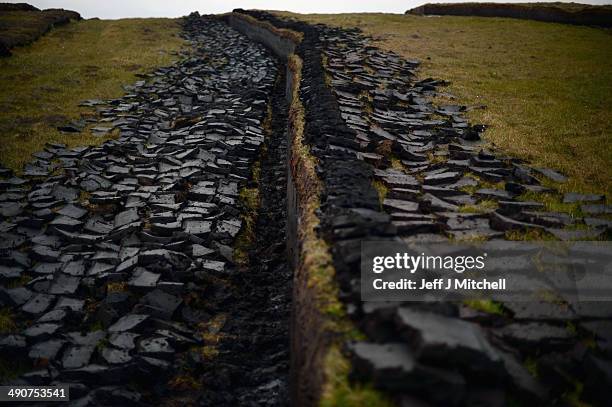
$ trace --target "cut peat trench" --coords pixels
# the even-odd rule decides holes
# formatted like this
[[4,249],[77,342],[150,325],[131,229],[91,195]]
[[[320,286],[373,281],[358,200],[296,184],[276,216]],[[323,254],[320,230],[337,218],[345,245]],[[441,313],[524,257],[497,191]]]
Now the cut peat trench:
[[210,366],[204,380],[208,387],[202,399],[211,405],[244,406],[283,406],[289,404],[288,382],[289,378],[289,325],[291,305],[291,288],[292,274],[287,262],[286,249],[286,220],[287,216],[286,171],[287,138],[286,133],[288,108],[284,93],[285,77],[281,74],[274,87],[271,100],[271,120],[260,158],[260,175],[258,186],[260,200],[255,225],[253,246],[249,251],[248,266],[231,277],[234,294],[226,300],[228,319],[220,334],[219,354]]

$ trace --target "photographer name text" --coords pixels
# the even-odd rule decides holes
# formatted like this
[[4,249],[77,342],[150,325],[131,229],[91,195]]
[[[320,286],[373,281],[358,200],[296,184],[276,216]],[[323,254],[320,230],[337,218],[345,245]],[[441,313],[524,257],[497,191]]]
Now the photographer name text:
[[397,281],[385,281],[382,279],[374,279],[372,283],[375,290],[506,290],[506,279],[502,278],[495,280],[491,280],[483,279],[479,280],[466,278],[467,279],[454,278],[422,279],[420,281],[403,278]]

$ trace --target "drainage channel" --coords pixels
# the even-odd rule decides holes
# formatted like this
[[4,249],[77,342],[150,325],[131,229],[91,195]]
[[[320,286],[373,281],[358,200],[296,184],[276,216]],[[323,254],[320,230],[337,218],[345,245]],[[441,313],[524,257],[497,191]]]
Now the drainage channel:
[[231,284],[235,290],[226,302],[227,312],[230,316],[220,333],[219,353],[212,363],[203,379],[207,389],[203,396],[204,404],[235,406],[281,406],[289,404],[288,388],[289,368],[289,323],[291,308],[291,288],[292,274],[287,262],[286,249],[286,203],[287,105],[284,92],[285,80],[284,70],[281,69],[272,93],[266,139],[260,157],[258,183],[249,185],[249,194],[258,194],[259,205],[255,215],[252,246],[248,250],[248,261],[243,270],[231,276]]

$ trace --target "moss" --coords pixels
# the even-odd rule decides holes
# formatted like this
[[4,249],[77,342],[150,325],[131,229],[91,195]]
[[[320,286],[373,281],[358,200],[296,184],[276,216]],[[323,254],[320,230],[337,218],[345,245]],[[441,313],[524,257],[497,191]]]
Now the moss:
[[200,390],[202,387],[202,383],[200,382],[190,374],[181,374],[175,376],[169,380],[168,385],[169,388],[174,391],[191,391]]
[[375,152],[385,157],[391,157],[393,154],[393,142],[390,140],[385,140],[381,142],[376,146]]
[[[325,85],[329,88],[331,88],[332,80],[332,78],[327,69],[326,68],[324,75],[324,79]],[[324,54],[322,54],[322,63],[324,67],[328,67],[328,56]]]
[[31,370],[32,366],[24,360],[20,359],[16,360],[9,360],[6,355],[0,355],[0,383],[5,383],[9,381],[13,380],[17,378],[23,374]]
[[462,302],[467,306],[473,309],[487,313],[492,314],[501,315],[505,315],[506,313],[503,307],[500,303],[490,300],[467,300]]
[[[434,153],[428,152],[427,155],[428,159],[431,164],[442,164],[447,162],[447,157],[433,154]],[[436,119],[434,118],[432,117],[432,119]]]
[[566,328],[568,332],[572,335],[576,335],[578,334],[578,330],[576,325],[574,322],[568,321],[566,324]]
[[468,194],[473,195],[480,187],[476,185],[477,186],[472,185],[468,185],[460,188],[458,189],[461,191]]
[[127,282],[108,282],[106,286],[107,288],[107,293],[118,292],[123,292],[127,291]]
[[0,311],[0,334],[7,334],[16,332],[17,328],[17,324],[16,323],[13,315],[10,309],[6,308],[2,308]]
[[537,361],[532,357],[528,357],[524,360],[523,364],[527,370],[532,376],[537,378],[538,376],[538,368]]
[[[242,216],[243,226],[234,243],[234,260],[239,266],[246,267],[249,263],[249,250],[253,247],[256,237],[256,225],[258,213],[260,206],[260,198],[259,183],[261,176],[261,162],[267,151],[265,143],[260,152],[259,157],[253,164],[251,168],[251,182],[258,186],[250,188],[245,187],[240,190],[239,195],[239,199],[243,208]],[[268,103],[267,110],[267,114],[263,122],[263,126],[266,136],[270,136],[271,132],[272,114],[272,108],[271,103]]]
[[487,213],[492,211],[498,208],[498,204],[496,201],[492,200],[485,199],[474,205],[464,205],[459,207],[459,212],[464,213]]
[[323,369],[328,380],[323,390],[322,397],[319,404],[320,407],[359,407],[363,406],[374,407],[391,407],[395,404],[389,399],[373,388],[372,384],[354,384],[349,381],[349,377],[351,366],[350,361],[342,354],[337,346],[332,346],[328,351],[324,361]]
[[369,114],[373,113],[373,108],[372,106],[373,98],[368,90],[363,90],[359,92],[357,96],[359,100],[363,103],[363,112]]
[[506,240],[517,241],[554,241],[558,240],[554,236],[547,232],[543,230],[539,229],[532,229],[534,228],[526,230],[514,230],[506,231],[504,235]]
[[206,345],[211,346],[216,346],[221,340],[223,336],[221,331],[225,324],[227,320],[227,314],[222,313],[217,315],[210,320],[205,323],[199,324],[198,331],[202,339]]
[[389,190],[389,189],[382,181],[375,179],[372,182],[373,187],[375,188],[378,193],[379,199],[380,204],[382,205],[388,194]]
[[22,287],[28,284],[32,279],[32,277],[24,274],[23,273],[20,277],[20,278],[12,280],[9,282],[5,284],[6,288],[15,288]]
[[[108,338],[104,338],[98,342],[95,347],[96,351],[99,352],[110,346],[110,342]],[[92,332],[95,332],[97,330],[92,330]]]
[[219,351],[216,346],[207,345],[202,347],[198,348],[198,352],[203,359],[206,360],[210,360],[216,357],[219,353]]
[[394,156],[391,156],[390,158],[391,164],[391,168],[404,172],[408,172],[406,168],[402,163],[400,159]]
[[581,400],[584,388],[584,384],[577,380],[573,380],[572,384],[574,388],[564,394],[562,398],[565,403],[569,406],[574,407],[587,407],[591,405],[586,403]]
[[253,246],[256,236],[255,230],[256,228],[257,213],[259,208],[259,188],[245,188],[240,191],[239,195],[240,201],[243,206],[243,211],[241,215],[243,223],[241,230],[236,239],[234,245],[234,261],[241,266],[247,266],[249,263],[249,251]]
[[92,194],[86,191],[82,190],[79,192],[79,196],[78,199],[80,203],[84,205],[88,205],[89,204],[89,200]]
[[98,320],[95,320],[89,327],[89,331],[92,332],[103,330],[105,329],[105,328],[102,322]]

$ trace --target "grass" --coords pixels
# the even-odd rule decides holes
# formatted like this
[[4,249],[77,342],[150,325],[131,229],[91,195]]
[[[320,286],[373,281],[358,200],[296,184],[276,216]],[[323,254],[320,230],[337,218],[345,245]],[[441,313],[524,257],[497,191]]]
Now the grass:
[[578,3],[548,2],[544,2],[507,3],[497,3],[485,2],[483,3],[466,2],[462,3],[434,3],[435,7],[447,8],[451,10],[458,8],[460,9],[471,6],[482,6],[483,4],[489,7],[505,7],[508,9],[522,9],[526,10],[533,9],[556,9],[571,13],[578,13],[582,11],[597,10],[605,11],[606,10],[612,10],[612,6],[608,5],[594,5]]
[[[251,180],[256,186],[251,188],[247,187],[243,187],[239,193],[239,197],[244,209],[242,214],[242,218],[244,225],[237,237],[234,246],[234,259],[237,264],[246,267],[249,263],[249,250],[252,249],[256,239],[256,226],[258,214],[260,207],[260,199],[259,182],[261,178],[261,163],[263,158],[267,152],[267,148],[265,144],[261,150],[257,161],[252,165],[251,172]],[[268,137],[271,131],[272,107],[268,103],[267,115],[264,121],[263,126]]]
[[22,358],[18,358],[17,360],[9,360],[8,355],[0,355],[0,383],[5,383],[17,378],[23,374],[31,370],[32,366],[27,361]]
[[382,181],[375,179],[372,182],[373,187],[377,190],[379,198],[379,201],[382,208],[382,204],[388,195],[389,189]]
[[489,314],[502,315],[506,314],[503,307],[500,303],[490,300],[468,300],[464,301],[464,305],[465,305],[475,310],[484,312]]
[[0,334],[5,334],[14,333],[17,329],[17,325],[14,319],[12,312],[7,308],[2,308],[0,311]]
[[324,363],[325,375],[329,379],[325,385],[319,407],[356,407],[360,406],[383,407],[391,407],[395,405],[388,398],[377,391],[369,384],[354,384],[350,382],[348,377],[351,369],[350,361],[342,354],[337,346],[331,346],[326,356]]
[[85,99],[105,99],[119,97],[125,92],[120,85],[133,83],[137,79],[135,74],[149,71],[156,67],[167,65],[176,57],[172,54],[183,46],[184,41],[178,36],[181,28],[178,20],[166,19],[126,19],[113,21],[93,20],[75,22],[53,30],[31,45],[13,50],[13,56],[0,59],[0,163],[15,170],[20,170],[25,163],[31,160],[30,154],[42,150],[47,142],[63,143],[71,147],[81,145],[97,145],[106,139],[93,136],[88,130],[75,135],[62,133],[56,130],[57,126],[93,112],[77,105]]
[[572,385],[575,387],[570,391],[566,392],[564,395],[563,400],[568,406],[575,407],[587,407],[591,405],[591,404],[586,403],[581,400],[584,389],[584,384],[576,380],[573,380]]
[[540,229],[530,229],[526,230],[514,230],[506,231],[504,235],[506,240],[515,241],[556,241],[557,239],[552,235]]
[[562,197],[553,193],[542,193],[526,192],[519,196],[519,199],[525,201],[533,201],[542,203],[546,211],[555,212],[563,212],[568,214],[574,218],[581,218],[583,215],[579,204],[573,203],[562,203]]
[[538,377],[539,374],[538,369],[537,361],[535,359],[531,357],[527,357],[524,362],[524,365],[528,372],[534,377]]
[[259,200],[260,196],[258,188],[249,188],[245,187],[240,190],[239,195],[240,200],[244,208],[242,215],[242,218],[244,225],[237,237],[234,246],[234,259],[237,265],[247,266],[249,262],[249,251],[253,246],[256,236],[256,225],[257,215],[260,204]]
[[191,391],[200,390],[202,387],[202,383],[192,376],[190,375],[184,374],[182,375],[178,375],[172,378],[168,383],[168,387],[173,390],[181,392],[182,391]]
[[69,11],[57,10],[34,11],[18,10],[3,10],[0,14],[0,42],[11,48],[15,46],[25,45],[34,41],[50,29],[54,25],[66,24],[70,19],[77,20],[79,17],[77,13]]
[[459,213],[485,213],[490,212],[498,208],[498,203],[493,200],[485,199],[473,205],[463,205],[459,207]]
[[221,313],[216,315],[208,321],[200,324],[198,331],[202,339],[206,345],[211,346],[216,346],[220,342],[223,337],[221,331],[225,324],[227,320],[227,314]]
[[486,105],[487,109],[475,109],[469,113],[470,121],[490,125],[484,136],[491,147],[513,156],[525,159],[536,165],[554,168],[570,176],[570,180],[561,189],[612,194],[612,144],[608,142],[612,129],[612,39],[610,30],[514,19],[444,16],[432,18],[406,15],[374,14],[304,15],[281,13],[311,22],[350,27],[358,27],[375,38],[375,45],[409,58],[416,58],[422,61],[420,77],[435,77],[452,81],[448,91],[457,97],[459,103],[469,105]]
[[523,3],[514,3],[514,5],[529,8],[552,7],[557,8],[568,11],[578,11],[592,9],[612,9],[612,6],[603,4],[604,5],[594,5],[578,3],[570,2],[572,3],[554,2],[546,2],[540,3],[527,2]]
[[108,282],[107,285],[107,293],[118,292],[124,292],[128,291],[127,282]]

